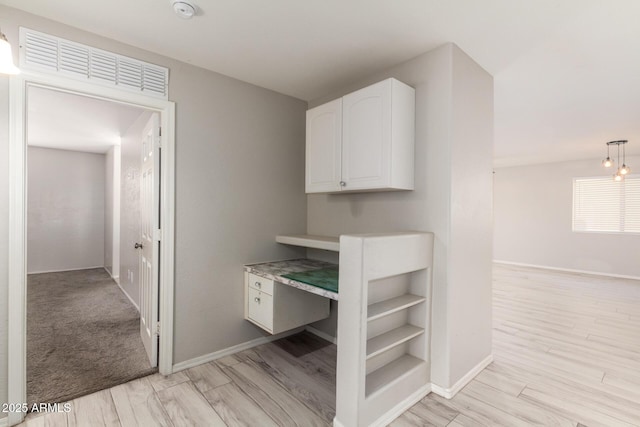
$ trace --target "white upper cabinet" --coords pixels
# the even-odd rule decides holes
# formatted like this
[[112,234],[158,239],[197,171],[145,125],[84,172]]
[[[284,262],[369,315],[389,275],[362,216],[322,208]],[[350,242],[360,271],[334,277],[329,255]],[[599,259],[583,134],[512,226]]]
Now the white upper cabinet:
[[342,99],[337,99],[307,111],[306,122],[306,192],[329,192],[340,191],[341,168]]
[[414,143],[415,93],[414,89],[394,79],[388,79],[307,111],[306,168],[306,193],[314,193],[399,190],[412,190],[414,186]]

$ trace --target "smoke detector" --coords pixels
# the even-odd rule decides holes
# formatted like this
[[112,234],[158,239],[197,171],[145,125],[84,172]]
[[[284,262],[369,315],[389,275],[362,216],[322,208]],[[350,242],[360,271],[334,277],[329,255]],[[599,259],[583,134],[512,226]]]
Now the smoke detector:
[[197,14],[197,6],[188,0],[173,0],[171,1],[173,8],[174,12],[182,19],[190,19]]

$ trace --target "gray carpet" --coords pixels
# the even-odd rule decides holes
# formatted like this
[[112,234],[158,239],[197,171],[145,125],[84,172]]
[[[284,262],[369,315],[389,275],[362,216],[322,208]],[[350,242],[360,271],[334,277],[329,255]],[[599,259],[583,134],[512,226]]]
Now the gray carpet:
[[28,275],[27,328],[27,397],[28,404],[61,402],[113,386],[155,372],[150,366],[139,333],[139,313],[103,268],[65,272]]

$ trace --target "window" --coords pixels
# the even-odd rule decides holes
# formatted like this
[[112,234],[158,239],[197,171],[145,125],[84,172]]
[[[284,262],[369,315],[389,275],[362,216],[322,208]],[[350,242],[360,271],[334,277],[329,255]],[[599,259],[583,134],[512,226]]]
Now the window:
[[627,176],[623,182],[615,182],[610,177],[578,178],[574,179],[573,192],[573,231],[586,232],[633,233],[640,233],[640,176]]

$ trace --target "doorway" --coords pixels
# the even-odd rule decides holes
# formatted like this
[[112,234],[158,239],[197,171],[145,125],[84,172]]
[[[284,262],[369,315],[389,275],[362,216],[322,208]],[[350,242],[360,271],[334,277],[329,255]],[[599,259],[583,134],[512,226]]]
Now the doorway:
[[[157,126],[157,113],[131,106],[39,87],[28,87],[27,93],[27,403],[62,402],[156,372],[157,363],[157,342],[139,323],[149,324],[148,315],[141,319],[139,308],[142,297],[140,264],[149,264],[133,246],[143,236],[141,224],[146,223],[141,203],[143,137],[149,123]],[[155,290],[149,286],[147,293],[157,292],[157,279]],[[156,167],[152,164],[149,169],[152,176]],[[141,329],[145,330],[145,340],[140,333]],[[122,176],[122,163],[126,174]]]
[[[153,233],[160,254],[157,275],[160,296],[156,309],[164,323],[162,328],[156,325],[154,337],[159,343],[157,363],[161,374],[172,373],[173,333],[173,267],[174,205],[175,172],[174,167],[174,136],[175,106],[171,102],[78,81],[73,81],[55,76],[26,73],[11,80],[10,103],[11,124],[10,133],[10,178],[11,182],[10,215],[9,326],[9,382],[9,400],[13,402],[26,402],[27,330],[27,209],[27,117],[28,93],[30,88],[42,88],[144,109],[157,113],[159,123],[163,129],[163,136],[158,141],[159,166],[163,173],[158,179],[160,188],[158,227]],[[25,414],[18,412],[11,412],[8,421],[11,426],[21,421]]]

